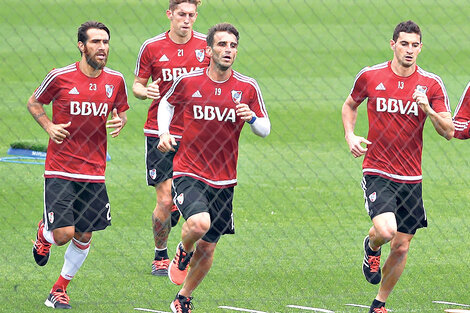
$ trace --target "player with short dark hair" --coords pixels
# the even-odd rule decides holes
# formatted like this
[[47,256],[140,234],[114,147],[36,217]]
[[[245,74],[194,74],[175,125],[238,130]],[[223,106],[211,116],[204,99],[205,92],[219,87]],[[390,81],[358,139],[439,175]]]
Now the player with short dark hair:
[[[385,303],[392,290],[404,270],[410,243],[417,230],[428,225],[422,198],[422,177],[421,162],[424,121],[429,118],[437,132],[449,141],[454,133],[448,97],[443,83],[439,76],[425,71],[415,63],[422,47],[420,28],[414,22],[408,21],[397,24],[390,46],[394,53],[391,61],[365,68],[357,75],[352,89],[342,108],[342,116],[345,133],[345,138],[354,157],[364,156],[362,187],[364,191],[365,205],[373,224],[364,240],[364,250],[363,273],[369,283],[376,284],[381,283],[379,291],[370,308],[371,313],[386,312]],[[367,108],[369,120],[369,130],[367,139],[353,134],[358,112],[358,106],[368,97]],[[381,271],[380,267],[381,246],[390,241],[390,253]],[[366,144],[367,148],[362,147],[362,143]]]
[[[161,96],[165,94],[175,79],[182,74],[208,65],[209,59],[205,54],[206,36],[193,30],[193,25],[197,17],[197,8],[201,0],[170,0],[166,14],[170,22],[170,30],[145,41],[140,50],[137,61],[133,89],[134,95],[141,100],[152,99],[148,112],[147,120],[144,127],[144,133],[146,137],[146,167],[147,184],[154,187],[156,191],[157,202],[152,215],[152,222],[154,235],[155,253],[151,274],[159,276],[166,276],[169,263],[169,259],[167,251],[167,242],[171,227],[177,224],[180,214],[172,202],[171,189],[171,182],[173,167],[173,159],[178,147],[173,152],[162,154],[157,148],[159,141],[159,132],[157,122],[158,103]],[[170,131],[180,142],[183,126],[181,113],[177,110]],[[148,84],[149,78],[152,78],[152,82]]]
[[[37,237],[33,247],[33,254],[37,265],[44,266],[48,262],[52,245],[62,246],[70,242],[64,256],[65,261],[61,273],[45,303],[49,307],[63,309],[71,308],[66,290],[69,283],[84,262],[89,252],[92,232],[104,229],[111,224],[110,206],[105,184],[107,137],[106,128],[112,128],[111,137],[118,137],[127,120],[125,112],[128,108],[126,87],[123,74],[105,67],[109,53],[109,29],[103,24],[92,20],[82,24],[78,30],[78,47],[81,53],[81,60],[68,66],[51,70],[28,101],[28,109],[34,118],[50,136],[45,165],[44,209],[43,216],[38,225]],[[52,121],[46,114],[42,105],[52,103]],[[107,120],[111,112],[112,118]]]
[[231,69],[237,55],[238,41],[238,32],[234,26],[229,24],[216,24],[208,33],[206,52],[210,57],[210,67],[180,76],[160,102],[158,113],[158,123],[161,134],[158,149],[165,153],[174,150],[177,141],[170,133],[170,123],[176,109],[182,110],[184,118],[182,137],[179,150],[174,159],[173,185],[174,201],[186,221],[182,227],[182,241],[178,244],[176,254],[169,267],[168,274],[171,281],[178,285],[184,284],[172,303],[171,308],[174,313],[190,313],[192,294],[211,268],[214,252],[221,235],[234,233],[232,204],[234,187],[237,183],[236,170],[238,155],[238,144],[240,133],[245,123],[249,124],[254,134],[265,138],[270,132],[270,122],[258,84],[254,79],[241,74]]

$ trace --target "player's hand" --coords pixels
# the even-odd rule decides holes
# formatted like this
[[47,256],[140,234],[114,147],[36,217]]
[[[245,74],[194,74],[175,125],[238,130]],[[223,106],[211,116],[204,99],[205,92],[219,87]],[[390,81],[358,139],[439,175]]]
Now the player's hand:
[[364,143],[368,145],[372,144],[373,143],[364,138],[353,134],[346,137],[346,140],[349,146],[350,151],[353,155],[356,158],[363,155],[368,151],[367,147],[364,147],[360,144]]
[[171,151],[175,151],[174,146],[178,145],[177,144],[176,141],[174,137],[168,133],[163,133],[165,134],[161,134],[159,138],[160,138],[159,143],[157,147],[158,150],[164,153]]
[[112,112],[112,119],[108,120],[106,124],[106,128],[113,128],[116,130],[113,130],[110,134],[113,138],[118,136],[119,135],[122,128],[123,128],[124,124],[122,120],[119,116],[115,107]]
[[413,99],[418,105],[426,114],[430,113],[432,109],[430,105],[427,97],[425,93],[421,92],[422,91],[415,90],[412,96]]
[[251,111],[251,110],[247,104],[241,103],[238,101],[236,101],[236,115],[246,122],[249,122],[255,115],[253,111]]
[[70,137],[70,133],[65,129],[71,125],[71,124],[70,120],[68,123],[64,124],[52,124],[52,122],[47,130],[47,131],[51,139],[52,140],[57,144],[61,144],[65,138]]
[[154,81],[147,86],[147,92],[146,97],[154,100],[158,100],[161,96],[159,90],[159,85],[157,85],[161,82],[161,78],[159,78],[155,81]]

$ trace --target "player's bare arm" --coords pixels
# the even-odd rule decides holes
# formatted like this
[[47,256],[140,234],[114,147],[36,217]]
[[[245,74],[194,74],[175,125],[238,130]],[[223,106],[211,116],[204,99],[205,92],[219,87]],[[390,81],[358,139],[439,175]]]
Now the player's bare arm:
[[357,119],[357,109],[359,104],[355,102],[351,96],[349,95],[342,107],[342,117],[345,134],[345,139],[348,144],[350,151],[356,158],[363,155],[367,152],[367,148],[360,144],[364,143],[370,146],[371,142],[364,138],[356,135],[354,133],[355,124]]
[[70,133],[65,129],[71,125],[71,121],[65,124],[54,124],[49,118],[45,112],[42,103],[38,102],[36,98],[32,95],[28,101],[28,109],[31,114],[38,124],[48,133],[50,138],[57,144],[61,144],[66,137],[70,136]]
[[161,97],[159,89],[159,83],[161,82],[161,78],[159,78],[155,81],[151,82],[147,87],[148,79],[135,76],[134,82],[133,85],[133,92],[135,97],[141,99],[141,100],[150,99],[157,100]]
[[442,136],[448,140],[450,140],[453,138],[455,130],[454,125],[452,121],[452,117],[450,112],[440,112],[438,113],[433,110],[430,105],[427,97],[425,93],[416,90],[413,94],[413,99],[426,114],[430,118],[433,125],[437,132]]
[[106,128],[111,128],[115,129],[109,134],[114,138],[117,137],[120,133],[120,132],[127,122],[127,117],[126,112],[120,112],[118,115],[116,107],[114,108],[112,112],[112,117],[111,119],[107,121]]

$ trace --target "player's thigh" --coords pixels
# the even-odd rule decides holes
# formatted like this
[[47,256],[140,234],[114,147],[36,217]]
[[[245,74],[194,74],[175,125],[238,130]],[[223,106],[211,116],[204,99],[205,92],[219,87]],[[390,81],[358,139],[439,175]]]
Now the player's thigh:
[[76,231],[82,233],[96,231],[104,229],[111,224],[111,211],[108,194],[104,183],[76,183],[76,191],[78,195],[78,201],[76,201],[74,206],[75,222]]
[[377,216],[387,212],[395,213],[397,205],[396,183],[392,181],[379,176],[371,175],[364,175],[361,185],[364,191],[365,207],[371,219],[373,219]]
[[209,230],[202,239],[208,242],[214,243],[218,241],[222,235],[235,233],[233,214],[233,201],[234,189],[233,187],[225,188],[211,188],[210,203],[210,208],[209,212],[211,217],[211,226]]
[[169,213],[171,210],[173,202],[172,189],[172,179],[168,179],[164,181],[160,183],[159,183],[155,186],[157,198],[157,201],[159,205],[158,207],[161,208],[166,209]]
[[187,176],[183,176],[173,179],[173,185],[172,189],[174,202],[184,219],[187,220],[192,216],[199,213],[209,212],[209,200],[207,196],[207,191],[209,186],[193,178]]
[[402,184],[398,192],[399,196],[398,206],[396,215],[397,217],[398,231],[407,234],[415,234],[418,228],[427,227],[427,218],[422,197],[422,183],[416,184]]
[[44,220],[46,230],[52,230],[69,226],[74,226],[74,212],[73,206],[77,196],[74,187],[74,182],[58,178],[46,178],[44,186],[44,199],[45,203]]
[[175,154],[178,150],[179,146],[179,142],[177,142],[177,146],[175,147],[175,151],[171,151],[166,153],[163,153],[157,149],[158,144],[160,139],[155,137],[146,137],[146,166],[147,172],[146,176],[147,180],[147,184],[150,186],[156,186],[161,183],[167,180],[172,178],[173,174],[173,161]]

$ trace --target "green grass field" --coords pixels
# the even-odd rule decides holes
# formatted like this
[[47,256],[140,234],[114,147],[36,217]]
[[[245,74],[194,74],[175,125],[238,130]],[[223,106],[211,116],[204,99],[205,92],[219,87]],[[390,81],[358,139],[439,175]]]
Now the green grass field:
[[[424,69],[440,75],[444,81],[454,110],[469,79],[470,43],[467,0],[432,0],[426,1],[318,0],[204,0],[194,29],[204,32],[215,23],[226,21],[235,24],[241,32],[239,55],[234,67],[240,72],[256,78],[261,87],[272,123],[272,134],[265,139],[256,138],[246,127],[241,138],[238,172],[239,183],[234,200],[236,235],[223,237],[217,248],[213,268],[194,294],[194,312],[231,312],[218,306],[229,306],[268,312],[310,312],[286,306],[295,305],[326,309],[336,312],[369,312],[364,308],[344,306],[349,303],[369,306],[378,288],[368,284],[361,274],[362,240],[371,224],[363,205],[360,185],[362,160],[351,157],[343,137],[341,107],[352,86],[356,74],[365,66],[380,63],[393,57],[388,44],[396,24],[411,18],[422,27],[424,47],[418,62]],[[112,158],[107,167],[107,185],[112,208],[113,226],[95,234],[88,258],[68,288],[74,312],[135,312],[134,307],[169,312],[169,305],[179,288],[166,279],[150,276],[150,264],[153,257],[151,214],[155,204],[155,191],[145,184],[143,125],[149,103],[133,98],[131,88],[136,59],[141,43],[167,29],[166,0],[24,1],[0,0],[0,156],[5,156],[10,143],[17,141],[47,142],[47,136],[26,111],[26,101],[50,69],[67,65],[79,59],[76,43],[76,28],[84,21],[96,18],[111,28],[111,53],[108,66],[124,73],[129,91],[129,123],[118,138],[109,140],[109,152]],[[413,241],[405,273],[386,304],[395,312],[440,312],[453,306],[431,303],[436,300],[470,304],[469,287],[470,174],[468,161],[470,142],[447,141],[436,134],[429,121],[425,130],[423,160],[424,196],[430,227],[419,232]],[[32,240],[43,208],[43,166],[0,163],[0,312],[49,312],[43,304],[62,267],[65,247],[53,247],[50,263],[44,268],[37,267],[31,255]],[[362,105],[356,129],[358,134],[365,136],[367,132],[366,110]],[[179,224],[170,235],[169,248],[170,255],[181,238]],[[382,252],[387,256],[389,249],[387,245]]]

